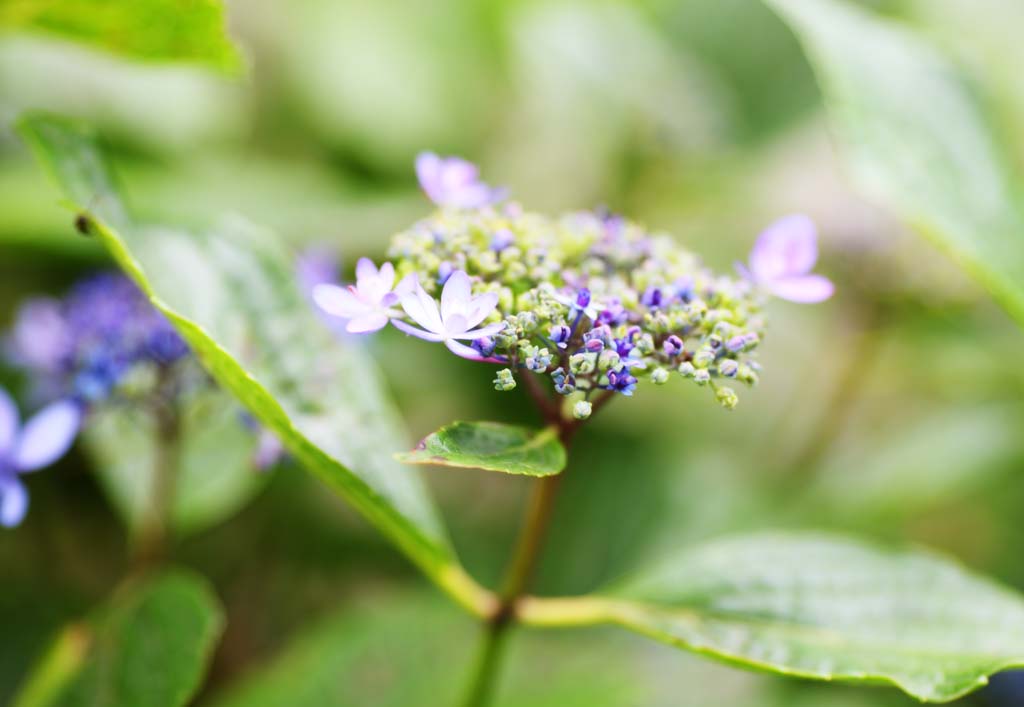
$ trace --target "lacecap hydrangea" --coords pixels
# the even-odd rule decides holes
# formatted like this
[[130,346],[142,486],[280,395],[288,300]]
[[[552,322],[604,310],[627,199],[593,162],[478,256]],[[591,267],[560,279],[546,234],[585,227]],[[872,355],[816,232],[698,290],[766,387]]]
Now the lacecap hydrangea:
[[832,282],[810,272],[817,259],[815,225],[805,216],[789,216],[770,226],[757,240],[747,266],[738,266],[739,277],[715,273],[667,234],[652,232],[622,217],[601,211],[572,213],[554,218],[524,210],[516,203],[501,204],[506,192],[484,185],[472,163],[426,153],[417,159],[417,171],[423,191],[441,208],[394,237],[388,251],[389,261],[378,267],[365,257],[358,262],[354,285],[321,284],[314,288],[314,300],[326,313],[346,320],[349,333],[367,333],[391,325],[412,336],[443,344],[462,358],[499,365],[493,384],[499,391],[513,390],[522,376],[544,376],[556,394],[574,397],[573,416],[588,418],[595,396],[632,395],[642,381],[665,384],[674,376],[711,389],[718,402],[730,409],[738,403],[733,383],[756,384],[761,369],[753,356],[765,333],[764,298],[769,294],[800,302],[820,302],[833,294]]

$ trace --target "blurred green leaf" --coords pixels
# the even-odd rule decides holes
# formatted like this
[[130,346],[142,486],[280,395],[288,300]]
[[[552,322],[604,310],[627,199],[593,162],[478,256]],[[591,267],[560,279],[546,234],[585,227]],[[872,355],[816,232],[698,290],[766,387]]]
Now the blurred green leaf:
[[419,476],[398,464],[391,455],[403,446],[400,418],[386,399],[380,377],[371,358],[357,346],[343,346],[319,320],[297,286],[289,254],[273,236],[238,219],[226,220],[215,232],[198,235],[165,228],[144,228],[131,224],[113,183],[109,168],[90,131],[56,119],[39,118],[22,121],[21,131],[63,186],[74,207],[89,215],[95,232],[121,266],[149,294],[153,304],[175,324],[215,380],[239,398],[261,423],[277,434],[297,459],[358,509],[408,555],[427,575],[471,610],[484,611],[488,598],[459,565],[435,508]]
[[112,2],[108,0],[8,0],[0,6],[0,30],[37,31],[96,46],[114,53],[145,60],[197,62],[223,69],[237,69],[240,65],[239,54],[226,35],[224,4],[218,0],[133,0],[129,2]]
[[[174,482],[174,494],[170,509],[171,526],[180,535],[195,533],[220,522],[238,510],[261,488],[268,477],[257,470],[254,464],[257,436],[243,425],[239,406],[232,398],[218,391],[209,391],[189,400],[183,414],[179,463]],[[91,418],[85,432],[85,442],[89,450],[97,459],[96,470],[115,507],[132,530],[139,530],[144,523],[146,514],[153,506],[152,494],[157,451],[155,421],[143,411],[122,407],[101,410]]]
[[741,666],[805,678],[894,685],[924,701],[949,701],[984,685],[991,674],[1024,662],[1024,599],[943,559],[921,551],[886,551],[843,538],[817,534],[763,533],[724,539],[689,550],[630,579],[603,598],[531,599],[523,603],[521,615],[525,623],[554,626],[612,622],[673,645]]
[[[256,668],[212,701],[213,707],[345,707],[356,704],[378,707],[448,707],[460,703],[481,633],[475,621],[428,597],[414,594],[375,597],[372,606],[348,607],[320,621],[293,640],[267,665]],[[553,636],[547,632],[520,633],[513,638],[509,659],[493,707],[619,707],[649,703],[644,685],[625,660],[630,646],[613,635],[591,629],[588,635]]]
[[557,474],[566,466],[566,452],[558,438],[558,431],[554,426],[540,430],[491,422],[463,422],[457,421],[440,429],[426,437],[411,452],[395,455],[398,460],[412,464],[426,464],[479,469],[539,477]]
[[85,621],[68,626],[58,637],[14,702],[15,707],[177,707],[185,705],[198,688],[223,627],[223,615],[218,601],[204,580],[185,572],[175,571],[123,586],[107,604]]
[[794,29],[805,46],[818,75],[839,141],[857,185],[917,228],[982,283],[1019,322],[1024,325],[1024,215],[1021,210],[1021,196],[1012,181],[1001,148],[956,68],[938,51],[908,29],[839,0],[766,0]]

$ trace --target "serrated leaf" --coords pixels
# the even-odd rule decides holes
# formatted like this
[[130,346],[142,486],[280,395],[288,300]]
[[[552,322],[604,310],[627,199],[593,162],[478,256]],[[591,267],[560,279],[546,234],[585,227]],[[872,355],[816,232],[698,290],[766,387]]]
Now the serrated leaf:
[[103,0],[18,0],[0,5],[0,30],[11,30],[40,32],[99,47],[110,52],[141,60],[193,62],[205,64],[221,69],[236,70],[240,64],[238,52],[226,34],[224,4],[218,0],[133,0],[129,2],[110,2]]
[[745,667],[805,678],[894,685],[923,701],[947,702],[986,684],[987,676],[1006,668],[1024,664],[1024,598],[928,552],[885,550],[837,536],[800,533],[764,533],[723,539],[684,552],[609,591],[605,596],[562,599],[528,599],[520,608],[523,621],[538,625],[577,625],[612,622],[670,644]]
[[[171,526],[179,536],[201,531],[222,521],[238,510],[264,486],[268,476],[255,468],[256,435],[243,425],[238,404],[224,392],[213,390],[191,397],[183,410],[178,466],[173,484],[173,498],[169,510]],[[96,471],[109,498],[130,529],[137,530],[145,523],[145,516],[153,506],[154,477],[157,451],[155,422],[142,411],[124,407],[112,407],[91,416],[84,432],[85,447],[97,460]]]
[[1024,326],[1024,217],[1021,199],[991,130],[956,68],[932,46],[908,29],[841,0],[766,0],[794,29],[806,49],[823,90],[827,109],[854,180],[867,194],[885,204],[951,256],[992,293],[993,297]]
[[153,304],[167,315],[214,378],[238,398],[263,425],[273,431],[300,462],[351,503],[411,558],[427,575],[469,609],[482,612],[490,599],[459,566],[435,507],[418,475],[394,461],[392,454],[405,446],[399,415],[387,399],[374,361],[357,345],[344,345],[319,321],[294,280],[292,258],[276,238],[240,219],[228,219],[211,233],[195,234],[169,228],[144,228],[130,222],[103,155],[90,131],[67,122],[43,117],[21,121],[21,131],[63,187],[74,207],[91,219],[92,230],[122,268],[147,292]]
[[399,460],[411,464],[427,464],[478,469],[538,477],[554,475],[562,471],[566,464],[566,452],[560,441],[556,427],[548,427],[540,430],[492,422],[462,422],[456,421],[425,437],[411,452],[396,455]]
[[66,628],[58,637],[13,703],[17,707],[182,707],[194,695],[200,684],[223,627],[224,619],[218,600],[204,580],[189,573],[175,571],[123,586],[107,604],[89,618]]

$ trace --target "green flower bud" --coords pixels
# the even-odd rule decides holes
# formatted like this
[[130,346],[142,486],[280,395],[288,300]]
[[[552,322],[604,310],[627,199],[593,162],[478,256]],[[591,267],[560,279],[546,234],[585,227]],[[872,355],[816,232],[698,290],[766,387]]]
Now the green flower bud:
[[678,366],[677,370],[682,376],[687,378],[692,377],[695,375],[696,370],[692,363],[685,361]]
[[620,364],[621,358],[616,351],[609,349],[604,349],[598,356],[597,364],[599,369],[603,371],[617,368]]
[[727,409],[734,409],[738,403],[738,397],[732,388],[726,387],[718,387],[715,391],[716,398],[720,404]]
[[576,375],[587,375],[594,372],[596,368],[597,354],[590,352],[573,354],[569,359],[570,371]]
[[650,377],[652,382],[658,385],[661,385],[667,382],[669,378],[669,372],[663,368],[656,368],[651,371]]
[[516,383],[512,371],[507,368],[498,371],[496,377],[493,382],[494,384],[495,390],[506,392],[515,389]]

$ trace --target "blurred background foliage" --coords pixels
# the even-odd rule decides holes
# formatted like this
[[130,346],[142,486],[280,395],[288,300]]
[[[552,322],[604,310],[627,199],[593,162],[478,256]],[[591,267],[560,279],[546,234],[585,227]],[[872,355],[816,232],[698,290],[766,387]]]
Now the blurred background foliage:
[[[348,271],[360,255],[381,256],[391,234],[429,210],[414,181],[412,159],[421,148],[466,156],[531,208],[556,211],[605,205],[670,233],[722,270],[744,257],[759,229],[779,215],[802,210],[819,222],[823,265],[839,294],[817,308],[771,304],[772,329],[763,347],[764,381],[733,414],[720,411],[681,386],[649,387],[613,407],[581,435],[537,588],[548,593],[583,592],[629,569],[650,553],[739,529],[829,528],[933,546],[1018,588],[1024,588],[1024,474],[1022,332],[982,290],[933,247],[852,190],[831,142],[814,76],[792,32],[758,0],[646,0],[642,2],[415,0],[231,0],[226,20],[242,57],[226,46],[170,63],[161,60],[171,28],[140,43],[92,40],[112,51],[61,39],[44,3],[9,0],[0,9],[7,30],[0,37],[0,323],[6,326],[23,296],[65,289],[76,277],[108,264],[100,246],[73,233],[72,217],[9,125],[23,109],[43,109],[96,124],[112,151],[137,213],[145,219],[200,225],[231,209],[272,227],[298,251],[313,244],[330,244]],[[467,671],[475,626],[428,587],[408,563],[313,478],[286,464],[257,481],[232,476],[217,508],[183,506],[174,559],[210,578],[226,609],[225,631],[199,705],[450,704]],[[21,528],[0,533],[0,701],[5,701],[59,627],[101,601],[125,574],[130,513],[97,466],[104,448],[101,429],[53,471],[30,478],[33,508]],[[893,691],[815,685],[738,672],[614,630],[516,634],[499,702],[503,705],[698,705],[855,707],[910,704]],[[959,64],[995,126],[1006,161],[1024,167],[1024,10],[1016,0],[889,0],[864,4],[924,34]],[[415,436],[458,418],[534,422],[524,398],[491,392],[488,371],[389,331],[369,341]],[[486,584],[496,582],[518,522],[527,480],[452,469],[427,471],[465,565]],[[964,703],[1010,705],[991,689]],[[1,381],[18,387],[12,370]]]

